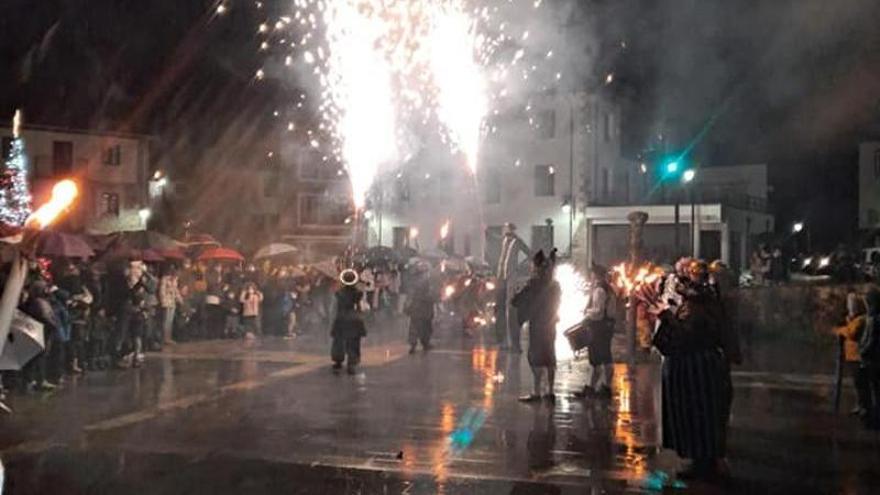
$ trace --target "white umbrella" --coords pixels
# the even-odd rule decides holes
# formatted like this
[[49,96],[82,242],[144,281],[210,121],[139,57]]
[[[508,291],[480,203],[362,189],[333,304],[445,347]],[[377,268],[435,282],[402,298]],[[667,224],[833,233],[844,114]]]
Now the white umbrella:
[[254,257],[256,259],[261,259],[286,254],[293,254],[299,251],[295,246],[283,243],[272,243],[265,246],[258,250]]
[[313,264],[312,267],[315,270],[332,279],[336,279],[339,274],[335,264],[332,261],[326,260],[321,262]]
[[14,313],[7,341],[0,355],[0,370],[19,370],[32,359],[45,349],[43,324],[34,319],[17,309]]

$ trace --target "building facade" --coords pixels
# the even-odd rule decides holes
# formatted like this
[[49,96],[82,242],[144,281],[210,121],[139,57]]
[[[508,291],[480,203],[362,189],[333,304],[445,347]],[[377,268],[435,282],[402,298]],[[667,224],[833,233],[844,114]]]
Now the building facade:
[[613,201],[591,207],[588,212],[586,233],[590,244],[589,261],[607,265],[627,260],[629,222],[626,216],[633,211],[644,211],[650,216],[644,230],[644,258],[657,263],[670,263],[681,256],[690,255],[711,260],[719,259],[739,270],[747,268],[750,254],[757,247],[755,238],[774,232],[775,220],[768,208],[769,189],[766,164],[718,167],[701,167],[696,169],[692,180],[688,183],[677,180],[654,185],[637,201]]
[[[478,173],[473,177],[459,158],[438,146],[426,148],[394,176],[386,179],[379,188],[381,199],[373,202],[374,216],[369,223],[369,243],[400,247],[407,245],[423,249],[443,246],[446,250],[495,263],[500,251],[502,226],[506,223],[516,224],[519,234],[532,249],[557,247],[561,253],[571,253],[576,257],[585,257],[584,243],[578,233],[583,227],[585,207],[596,198],[616,196],[627,197],[633,193],[632,164],[620,156],[620,112],[618,107],[601,96],[584,93],[548,93],[533,96],[522,110],[499,114],[488,123],[489,132],[480,151]],[[447,238],[441,239],[441,228],[449,222]]]
[[[146,220],[142,210],[149,205],[148,194],[149,136],[87,130],[32,126],[25,126],[21,132],[29,165],[31,187],[35,205],[47,200],[53,185],[61,179],[69,178],[76,181],[80,190],[80,196],[74,207],[62,224],[63,228],[101,232],[144,229]],[[4,157],[7,153],[12,141],[12,128],[0,128]]]

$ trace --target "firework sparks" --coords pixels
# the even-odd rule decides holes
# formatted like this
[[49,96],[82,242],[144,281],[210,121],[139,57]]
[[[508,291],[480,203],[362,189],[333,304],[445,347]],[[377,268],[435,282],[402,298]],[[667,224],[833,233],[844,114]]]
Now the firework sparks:
[[562,361],[571,359],[574,355],[570,344],[564,335],[564,331],[582,321],[587,304],[587,283],[584,277],[570,264],[560,264],[555,268],[554,277],[561,289],[561,297],[557,315],[555,348],[557,359]]
[[[470,173],[477,172],[482,136],[492,128],[485,124],[493,106],[502,105],[509,86],[521,73],[513,68],[529,59],[526,50],[516,45],[534,37],[525,28],[515,35],[509,18],[522,11],[523,6],[539,7],[542,3],[531,0],[510,0],[509,5],[484,7],[470,0],[428,0],[417,2],[405,0],[293,0],[290,14],[262,20],[257,29],[264,54],[285,46],[297,51],[282,56],[284,66],[296,66],[313,75],[319,86],[320,131],[331,139],[321,141],[347,169],[355,205],[362,209],[368,191],[380,171],[403,162],[414,142],[413,137],[428,126],[434,126],[452,151],[461,153]],[[546,60],[552,52],[543,47],[538,58]],[[268,75],[261,69],[255,74],[258,82]]]

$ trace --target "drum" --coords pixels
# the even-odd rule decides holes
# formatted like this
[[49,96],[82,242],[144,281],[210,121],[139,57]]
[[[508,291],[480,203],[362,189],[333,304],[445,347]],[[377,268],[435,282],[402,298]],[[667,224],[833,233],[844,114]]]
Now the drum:
[[563,334],[568,341],[573,351],[578,351],[590,346],[590,339],[591,333],[585,320],[569,328],[564,331]]

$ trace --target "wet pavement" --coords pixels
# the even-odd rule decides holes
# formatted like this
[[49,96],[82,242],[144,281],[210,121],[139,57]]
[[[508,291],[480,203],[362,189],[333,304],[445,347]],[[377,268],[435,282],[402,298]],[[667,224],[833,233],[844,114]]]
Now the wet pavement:
[[[142,369],[90,373],[53,394],[10,397],[15,414],[0,418],[0,458],[5,466],[6,493],[224,493],[531,494],[639,493],[645,476],[657,469],[673,473],[679,465],[673,454],[659,450],[657,363],[616,366],[614,399],[579,401],[565,396],[583,383],[583,363],[562,364],[557,382],[557,403],[521,404],[516,399],[532,382],[525,358],[462,339],[453,329],[438,329],[438,348],[429,353],[406,354],[402,326],[380,322],[366,341],[363,366],[357,376],[335,375],[329,370],[326,335],[310,335],[296,340],[216,341],[181,344],[165,352],[150,354]],[[877,493],[880,482],[880,436],[865,433],[849,416],[830,414],[831,375],[738,371],[729,455],[734,477],[725,485],[692,484],[683,493]],[[843,410],[851,408],[852,394],[848,389]]]

